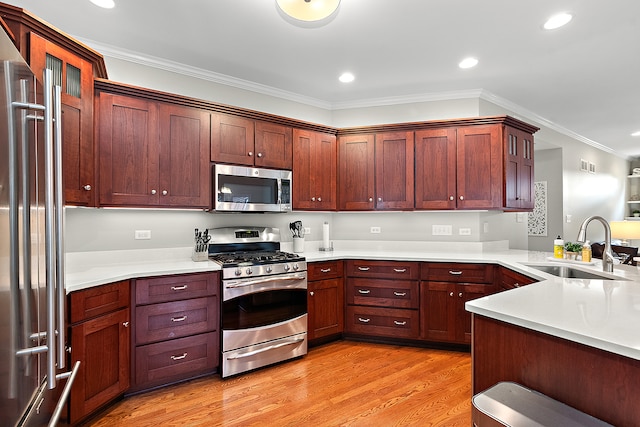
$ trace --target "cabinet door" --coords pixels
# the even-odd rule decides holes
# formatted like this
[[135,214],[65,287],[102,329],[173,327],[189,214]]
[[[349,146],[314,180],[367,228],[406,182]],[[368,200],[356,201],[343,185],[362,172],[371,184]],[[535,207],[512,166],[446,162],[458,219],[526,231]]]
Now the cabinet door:
[[100,205],[141,206],[156,205],[158,201],[159,152],[157,116],[157,107],[156,103],[140,99],[104,93],[99,93],[99,108],[98,139],[100,158]]
[[231,163],[249,166],[254,166],[254,153],[255,149],[254,145],[255,131],[254,121],[250,119],[234,116],[219,114],[211,114],[211,162]]
[[475,299],[492,293],[493,286],[481,284],[457,284],[453,298],[455,301],[455,341],[460,343],[471,344],[471,334],[472,328],[471,313],[465,310],[465,303]]
[[374,184],[375,176],[375,158],[374,135],[370,134],[358,135],[340,136],[339,141],[339,164],[338,168],[339,196],[339,210],[373,210],[375,206],[374,202],[375,192]]
[[342,333],[344,326],[344,287],[342,278],[335,278],[317,281],[308,282],[308,336],[309,340],[338,334]]
[[455,340],[455,327],[456,323],[455,310],[456,306],[455,293],[455,284],[444,282],[422,282],[421,297],[421,337],[426,340],[441,341],[449,342]]
[[464,209],[489,209],[502,207],[502,191],[503,169],[501,125],[488,125],[486,126],[475,126],[461,127],[457,129],[457,207]]
[[160,171],[158,188],[160,205],[179,207],[196,207],[207,208],[210,204],[210,190],[211,186],[209,153],[210,145],[210,114],[206,111],[169,104],[160,104],[159,111],[159,140],[161,144],[159,161]]
[[50,42],[32,32],[30,32],[30,65],[37,78],[42,81],[44,68],[51,69],[55,85],[61,85],[63,157],[63,179],[65,191],[65,203],[74,205],[95,206],[96,201],[95,190],[95,179],[93,129],[93,65],[55,44]]
[[414,132],[392,132],[375,135],[376,183],[376,209],[383,209],[408,210],[414,208]]
[[292,135],[292,128],[287,126],[267,122],[257,121],[255,124],[255,156],[254,163],[256,167],[261,167],[290,170],[292,169],[293,160]]
[[337,147],[335,135],[320,133],[305,130],[293,129],[294,140],[293,183],[293,199],[294,209],[323,210],[335,210],[337,206],[336,199],[337,155]]
[[505,207],[517,209],[533,209],[534,205],[534,181],[533,136],[523,131],[517,130],[512,128],[506,127],[504,132],[505,142]]
[[445,128],[443,129],[433,129],[417,131],[415,138],[416,147],[415,164],[415,209],[432,209],[447,210],[456,208],[456,128]]
[[130,342],[129,309],[125,308],[78,324],[71,327],[71,351],[72,365],[79,360],[81,364],[75,381],[72,388],[70,400],[70,415],[72,424],[76,422],[109,401],[122,394],[130,387]]

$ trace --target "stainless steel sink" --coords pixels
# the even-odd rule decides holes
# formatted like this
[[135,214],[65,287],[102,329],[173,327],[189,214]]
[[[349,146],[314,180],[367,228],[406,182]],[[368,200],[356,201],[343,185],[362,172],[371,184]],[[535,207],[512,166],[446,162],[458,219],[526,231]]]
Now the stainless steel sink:
[[583,270],[569,266],[559,265],[537,265],[527,264],[527,266],[558,277],[567,278],[589,279],[610,280],[627,280],[623,278],[620,278]]

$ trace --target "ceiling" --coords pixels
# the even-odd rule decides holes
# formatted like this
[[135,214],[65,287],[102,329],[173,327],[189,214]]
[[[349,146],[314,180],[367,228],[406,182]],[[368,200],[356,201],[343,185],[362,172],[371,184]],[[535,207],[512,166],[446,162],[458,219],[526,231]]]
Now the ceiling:
[[[312,104],[334,109],[392,100],[400,102],[422,96],[444,96],[479,90],[515,105],[519,110],[624,157],[640,157],[640,137],[632,137],[630,133],[640,130],[640,0],[343,0],[336,16],[323,26],[300,26],[284,20],[273,0],[117,0],[115,9],[100,9],[86,0],[4,0],[26,9],[67,33],[100,50],[97,46],[139,57],[172,61],[228,77],[241,86],[265,88],[284,97],[296,96]],[[569,10],[575,17],[566,27],[546,32],[541,26],[550,15]],[[478,57],[479,65],[471,69],[459,69],[456,64],[468,56]],[[353,83],[345,84],[338,81],[338,76],[347,69],[357,77]]]

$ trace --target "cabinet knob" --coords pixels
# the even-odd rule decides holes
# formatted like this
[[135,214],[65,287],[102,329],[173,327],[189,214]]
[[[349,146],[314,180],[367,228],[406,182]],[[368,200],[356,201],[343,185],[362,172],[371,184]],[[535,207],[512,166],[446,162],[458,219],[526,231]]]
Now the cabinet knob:
[[259,152],[258,154],[257,152],[257,157],[260,158],[264,155],[263,154]]
[[312,290],[310,293],[310,296],[314,296],[314,292]]
[[450,292],[449,296],[452,297],[454,296],[454,292]]
[[152,195],[154,195],[158,192],[154,189],[152,189],[151,192]]
[[461,291],[458,295],[459,298],[462,298],[463,294]]
[[382,202],[382,198],[380,196],[378,199],[378,202]]
[[464,200],[464,196],[460,196],[459,198],[460,200]]
[[454,196],[450,196],[449,200],[452,201],[454,200]]
[[317,201],[320,202],[322,201],[322,198],[320,197],[318,197]]
[[130,322],[128,321],[124,322],[121,324],[126,328],[128,327]]
[[316,201],[316,199],[317,198],[313,197],[312,196],[311,201]]
[[88,185],[85,185],[84,184],[83,189],[87,191],[91,191],[92,188],[91,185],[87,184]]
[[249,153],[248,151],[248,156],[253,156],[253,152],[251,150]]
[[162,192],[163,193],[161,194],[166,196],[168,193],[168,191],[167,190],[163,190]]
[[373,202],[373,198],[370,197],[369,200],[369,202]]

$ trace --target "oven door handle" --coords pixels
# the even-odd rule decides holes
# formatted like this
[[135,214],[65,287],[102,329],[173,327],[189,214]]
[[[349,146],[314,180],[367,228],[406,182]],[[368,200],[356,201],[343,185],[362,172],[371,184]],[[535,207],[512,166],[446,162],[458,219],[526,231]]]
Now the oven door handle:
[[244,353],[240,354],[232,355],[226,358],[228,360],[232,360],[239,359],[252,356],[258,354],[272,350],[285,346],[298,344],[298,343],[302,342],[306,339],[304,338],[299,338],[295,340],[283,342],[281,343],[272,345],[267,347]]
[[244,281],[235,283],[231,283],[225,284],[225,288],[229,289],[257,285],[265,283],[283,281],[288,281],[292,282],[304,280],[307,278],[303,275],[297,275],[295,276],[286,276],[288,277],[276,276],[270,277]]

